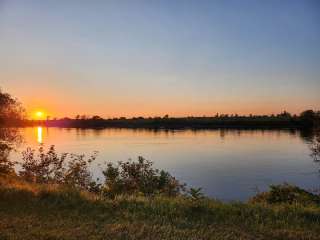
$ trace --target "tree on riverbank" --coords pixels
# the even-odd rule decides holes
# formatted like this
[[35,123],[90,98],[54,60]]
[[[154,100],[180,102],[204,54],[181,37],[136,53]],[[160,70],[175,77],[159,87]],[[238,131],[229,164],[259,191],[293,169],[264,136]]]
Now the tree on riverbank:
[[9,94],[7,93],[2,92],[0,88],[0,126],[3,124],[16,122],[20,121],[25,118],[25,111],[20,102],[15,98]]

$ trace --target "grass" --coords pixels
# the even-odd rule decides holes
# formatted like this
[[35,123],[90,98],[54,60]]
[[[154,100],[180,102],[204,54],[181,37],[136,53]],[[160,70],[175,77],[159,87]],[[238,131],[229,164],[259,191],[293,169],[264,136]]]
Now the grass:
[[214,200],[204,199],[195,202],[185,197],[168,198],[160,197],[149,199],[137,196],[120,196],[113,200],[109,199],[103,199],[93,194],[55,185],[43,185],[26,183],[14,177],[0,177],[0,239],[21,239],[25,240],[32,239],[124,239],[224,239],[319,239],[320,233],[320,206],[315,202],[304,204],[298,202],[270,204],[263,200],[263,196],[246,203],[223,203]]

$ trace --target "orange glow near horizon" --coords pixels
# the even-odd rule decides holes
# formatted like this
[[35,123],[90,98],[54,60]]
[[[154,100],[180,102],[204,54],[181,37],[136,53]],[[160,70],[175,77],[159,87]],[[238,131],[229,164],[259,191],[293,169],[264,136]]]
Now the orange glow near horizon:
[[46,115],[44,111],[36,110],[38,111],[36,111],[31,115],[34,117],[31,117],[35,120],[44,120],[46,117]]
[[[198,110],[195,105],[195,107],[190,107],[190,111],[186,110],[176,111],[169,109],[166,111],[160,108],[159,111],[154,111],[147,109],[144,111],[137,110],[133,110],[133,108],[126,109],[122,109],[121,112],[116,109],[110,109],[112,110],[108,113],[101,111],[100,114],[98,110],[92,113],[91,111],[86,112],[84,110],[78,114],[78,112],[73,112],[72,109],[60,109],[63,111],[55,113],[50,113],[53,114],[53,118],[62,118],[66,117],[75,118],[77,115],[85,115],[89,117],[92,116],[97,115],[103,118],[111,118],[124,117],[128,118],[137,117],[161,117],[167,115],[167,114],[171,117],[185,117],[192,116],[197,117],[208,116],[206,117],[214,116],[218,113],[219,114],[235,114],[249,116],[250,114],[257,115],[265,115],[278,114],[284,111],[288,111],[292,114],[300,114],[304,109],[302,108],[298,110],[292,110],[285,107],[280,108],[275,111],[270,110],[267,108],[264,109],[262,108],[258,110],[254,109],[250,110],[239,108],[241,110],[237,110],[237,108],[227,108],[219,107],[210,111],[206,109],[202,109]],[[47,112],[41,111],[32,111],[29,116],[33,120],[46,120],[49,115]]]
[[[182,100],[176,101],[173,98],[168,102],[161,103],[157,101],[143,104],[139,101],[129,101],[125,103],[121,103],[114,102],[111,105],[108,101],[104,104],[94,102],[85,104],[69,101],[64,105],[60,97],[57,97],[57,101],[41,96],[41,100],[34,101],[31,97],[22,100],[28,112],[29,119],[42,121],[47,119],[50,115],[50,119],[67,117],[74,118],[78,115],[87,115],[88,117],[98,115],[104,118],[124,117],[128,118],[141,116],[144,117],[151,117],[164,116],[167,114],[171,117],[204,116],[214,116],[218,113],[221,114],[256,115],[264,115],[279,114],[285,110],[293,114],[299,114],[306,109],[315,109],[316,104],[309,105],[305,102],[301,101],[297,105],[276,102],[254,101],[235,101],[227,100],[219,102],[211,101],[207,103],[200,101],[194,102],[185,100],[184,103]],[[293,103],[298,102],[293,99],[289,99]]]

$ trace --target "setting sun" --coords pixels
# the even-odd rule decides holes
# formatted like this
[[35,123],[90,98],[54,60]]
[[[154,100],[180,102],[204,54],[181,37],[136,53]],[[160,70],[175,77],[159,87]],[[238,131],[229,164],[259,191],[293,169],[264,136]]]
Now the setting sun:
[[43,120],[45,116],[45,113],[42,111],[36,111],[34,115],[36,120]]

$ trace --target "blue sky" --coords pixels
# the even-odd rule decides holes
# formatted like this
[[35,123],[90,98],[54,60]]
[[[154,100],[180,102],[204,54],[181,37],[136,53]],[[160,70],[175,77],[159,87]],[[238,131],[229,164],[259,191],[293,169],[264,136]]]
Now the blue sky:
[[217,112],[245,114],[254,113],[276,113],[284,109],[296,113],[308,108],[319,108],[320,104],[320,3],[316,1],[272,1],[245,0],[231,1],[193,1],[189,0],[163,1],[142,1],[138,0],[118,1],[31,1],[0,0],[0,85],[3,89],[17,96],[26,106],[30,112],[36,109],[42,109],[55,116],[72,116],[78,113],[97,114],[104,116],[151,116],[168,114],[177,116],[194,115],[212,115]]

